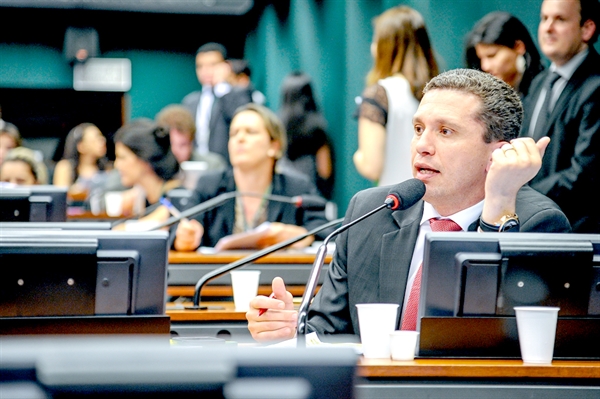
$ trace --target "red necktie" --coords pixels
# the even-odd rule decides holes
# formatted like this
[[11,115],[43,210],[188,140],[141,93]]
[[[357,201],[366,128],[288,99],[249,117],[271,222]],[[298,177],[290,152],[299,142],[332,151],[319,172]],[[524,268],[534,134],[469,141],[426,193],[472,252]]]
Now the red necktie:
[[[416,329],[417,319],[419,304],[422,270],[422,263],[419,267],[409,294],[409,296],[401,325],[401,330],[410,330],[415,331]],[[450,219],[442,219],[432,218],[429,220],[432,231],[437,232],[461,231],[462,229],[459,225]]]

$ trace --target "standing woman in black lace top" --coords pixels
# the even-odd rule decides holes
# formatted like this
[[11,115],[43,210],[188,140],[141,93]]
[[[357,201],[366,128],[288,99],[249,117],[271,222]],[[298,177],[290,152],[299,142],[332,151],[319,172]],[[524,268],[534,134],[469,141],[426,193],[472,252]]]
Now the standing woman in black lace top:
[[355,167],[362,176],[381,185],[395,184],[413,177],[410,156],[411,141],[414,133],[412,118],[417,109],[425,84],[438,73],[438,69],[423,18],[416,10],[406,6],[397,6],[386,11],[374,19],[374,33],[371,51],[373,58],[373,66],[366,79],[367,86],[363,92],[358,112],[358,148],[353,157]]

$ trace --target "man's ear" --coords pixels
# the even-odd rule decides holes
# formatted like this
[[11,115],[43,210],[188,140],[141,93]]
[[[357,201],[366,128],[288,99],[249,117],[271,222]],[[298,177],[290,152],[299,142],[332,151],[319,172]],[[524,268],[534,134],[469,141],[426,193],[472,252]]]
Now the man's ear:
[[589,19],[583,23],[583,24],[581,28],[582,34],[582,40],[586,43],[588,43],[590,39],[591,39],[595,32],[598,27],[596,25],[593,20]]
[[509,143],[506,141],[496,141],[498,142],[491,143],[490,146],[491,150],[490,155],[488,162],[486,166],[486,173],[490,171],[489,170],[492,164],[492,155],[493,151],[502,147],[503,145]]

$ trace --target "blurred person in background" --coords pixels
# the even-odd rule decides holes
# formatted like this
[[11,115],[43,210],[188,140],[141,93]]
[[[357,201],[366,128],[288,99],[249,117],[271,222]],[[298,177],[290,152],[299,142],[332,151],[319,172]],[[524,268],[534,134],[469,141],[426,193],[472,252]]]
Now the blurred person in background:
[[287,75],[282,82],[281,91],[281,103],[279,114],[287,134],[287,149],[285,157],[279,161],[278,167],[290,169],[303,174],[316,186],[323,197],[331,200],[333,189],[333,160],[331,144],[326,132],[327,126],[325,119],[318,109],[314,96],[309,75],[301,72],[294,72]]
[[24,147],[17,147],[8,152],[0,166],[0,182],[9,183],[17,185],[29,185],[48,184],[48,172],[44,163],[37,160],[37,156],[34,151]]
[[13,149],[22,146],[22,140],[19,131],[16,126],[8,122],[2,121],[2,125],[0,128],[0,165],[8,153]]
[[224,158],[218,154],[209,152],[202,155],[195,151],[194,144],[196,129],[193,117],[187,108],[178,104],[172,104],[165,107],[157,114],[155,119],[158,124],[162,126],[166,126],[169,130],[171,150],[180,164],[186,161],[199,161],[206,162],[209,170],[226,168],[227,164]]
[[355,167],[361,175],[381,186],[393,184],[412,178],[409,160],[413,128],[412,119],[422,97],[422,90],[429,80],[438,74],[438,69],[423,18],[418,12],[408,6],[397,6],[386,11],[374,19],[374,33],[371,51],[374,63],[366,79],[367,86],[363,92],[358,111],[358,148],[353,157]]
[[98,127],[91,123],[83,123],[76,126],[67,134],[62,158],[56,165],[54,169],[53,180],[54,185],[69,188],[69,195],[73,197],[81,196],[83,199],[87,198],[95,179],[102,178],[105,171],[111,169],[111,165],[106,155],[107,150],[106,143],[106,139]]
[[[182,220],[175,228],[174,248],[179,251],[194,251],[200,246],[213,247],[223,237],[252,230],[266,221],[270,222],[267,233],[256,243],[261,248],[298,236],[327,222],[324,211],[303,210],[292,204],[270,201],[261,197],[265,195],[279,195],[289,197],[306,194],[316,195],[317,191],[307,178],[303,176],[276,172],[275,164],[285,151],[286,138],[283,126],[278,117],[266,107],[251,103],[239,108],[232,121],[228,143],[232,168],[225,171],[206,174],[200,178],[188,208],[224,193],[235,191],[257,195],[238,197],[218,207],[186,220]],[[315,237],[311,237],[294,244],[295,248],[311,244]]]
[[[123,192],[123,214],[132,214],[141,191],[146,207],[155,204],[170,190],[182,186],[178,178],[179,164],[170,148],[170,142],[169,131],[165,128],[148,119],[137,119],[119,128],[115,134],[115,168],[119,172],[122,185],[126,187],[134,187]],[[154,215],[157,220],[165,220],[169,217],[168,210],[163,207],[157,207],[159,212]]]
[[466,52],[466,63],[468,68],[475,68],[491,74],[511,85],[522,97],[526,96],[532,81],[535,76],[545,69],[541,62],[540,55],[527,29],[519,19],[506,12],[497,11],[488,14],[478,21],[467,37]]

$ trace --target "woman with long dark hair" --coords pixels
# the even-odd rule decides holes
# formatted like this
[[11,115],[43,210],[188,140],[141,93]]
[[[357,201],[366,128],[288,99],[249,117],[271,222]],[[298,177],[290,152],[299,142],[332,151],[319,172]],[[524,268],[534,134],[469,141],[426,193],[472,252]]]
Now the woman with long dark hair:
[[333,187],[333,160],[331,144],[326,133],[327,123],[319,111],[314,96],[310,76],[301,72],[293,72],[286,76],[281,87],[281,104],[279,114],[286,131],[288,144],[286,156],[279,161],[278,167],[289,168],[306,175],[317,187],[320,193],[326,198],[331,199]]
[[491,74],[511,85],[523,98],[527,93],[534,77],[544,69],[540,59],[540,55],[527,29],[521,21],[507,12],[497,11],[488,14],[478,21],[467,37],[466,50],[466,67],[478,69]]
[[111,167],[106,156],[106,139],[97,126],[91,123],[83,123],[74,127],[67,135],[64,148],[63,157],[55,166],[53,177],[53,184],[57,186],[69,187],[69,193],[75,195],[81,193],[87,195],[93,180],[96,176]]

